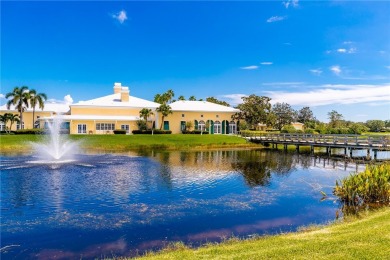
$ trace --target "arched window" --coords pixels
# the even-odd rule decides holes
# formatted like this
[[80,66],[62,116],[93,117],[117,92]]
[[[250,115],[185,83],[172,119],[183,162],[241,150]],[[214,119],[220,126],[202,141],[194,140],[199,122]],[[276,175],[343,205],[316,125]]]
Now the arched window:
[[198,126],[198,130],[203,131],[207,130],[205,128],[205,123],[202,119],[200,122],[199,120]]

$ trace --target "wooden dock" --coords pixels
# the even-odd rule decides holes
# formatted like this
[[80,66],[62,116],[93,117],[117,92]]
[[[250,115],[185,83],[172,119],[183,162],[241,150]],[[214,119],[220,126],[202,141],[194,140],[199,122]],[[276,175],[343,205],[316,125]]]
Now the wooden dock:
[[[331,155],[333,149],[344,149],[344,155],[352,158],[352,150],[361,150],[363,149],[367,151],[366,159],[370,160],[371,159],[377,160],[377,155],[378,151],[390,151],[390,137],[382,136],[374,137],[372,136],[358,135],[322,134],[273,134],[269,133],[259,134],[243,132],[241,136],[251,142],[258,143],[268,146],[269,145],[278,148],[278,145],[282,145],[286,151],[288,145],[295,145],[297,152],[301,146],[306,146],[310,147],[312,153],[314,153],[314,147],[322,147],[326,148],[326,153]],[[371,157],[371,153],[373,153],[373,158]]]

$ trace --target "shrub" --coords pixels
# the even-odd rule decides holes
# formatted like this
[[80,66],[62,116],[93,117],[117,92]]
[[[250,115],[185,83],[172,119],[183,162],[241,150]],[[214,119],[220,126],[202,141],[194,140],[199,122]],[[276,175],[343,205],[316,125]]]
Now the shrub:
[[36,134],[34,135],[44,134],[46,133],[46,129],[37,128],[35,129],[22,129],[14,131],[12,132],[17,135],[30,134]]
[[182,134],[208,134],[208,131],[204,131],[202,132],[199,130],[187,131],[189,130],[184,130],[183,129]]
[[121,135],[126,134],[126,130],[121,129],[117,129],[112,132],[115,134],[123,134]]
[[281,133],[295,133],[298,131],[291,125],[286,125],[282,128]]
[[[170,134],[173,132],[169,130],[164,130],[154,129],[153,132],[153,134]],[[135,134],[152,134],[152,130],[133,130],[132,133]]]
[[314,129],[309,128],[305,129],[304,133],[305,132],[307,134],[317,134],[319,133],[314,130]]
[[138,120],[137,120],[136,124],[137,124],[138,129],[142,131],[142,130],[146,130],[147,128],[147,124],[145,120],[140,120],[142,119]]
[[377,202],[384,203],[390,203],[390,163],[384,163],[380,165],[369,165],[362,173],[353,174],[346,178],[340,181],[340,183],[336,180],[336,185],[333,192],[343,203],[350,205],[361,205],[369,203],[373,203]]

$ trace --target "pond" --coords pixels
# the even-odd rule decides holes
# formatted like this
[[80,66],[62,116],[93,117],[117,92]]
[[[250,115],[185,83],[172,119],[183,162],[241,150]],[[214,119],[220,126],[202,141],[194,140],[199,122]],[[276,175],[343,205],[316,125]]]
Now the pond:
[[306,155],[267,150],[230,150],[224,151],[170,152],[147,151],[124,154],[90,154],[78,155],[77,160],[56,164],[39,163],[33,155],[1,156],[1,259],[61,259],[78,258],[89,259],[97,257],[132,256],[151,250],[158,250],[173,241],[182,241],[194,247],[207,242],[220,241],[235,235],[244,238],[259,235],[293,231],[304,225],[325,223],[334,220],[339,206],[333,197],[323,200],[321,191],[331,195],[336,180],[344,177],[357,170],[362,170],[366,166]]

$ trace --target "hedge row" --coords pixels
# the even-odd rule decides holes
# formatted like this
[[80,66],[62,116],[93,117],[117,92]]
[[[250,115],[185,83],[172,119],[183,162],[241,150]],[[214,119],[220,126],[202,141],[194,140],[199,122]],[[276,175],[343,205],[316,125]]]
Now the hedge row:
[[203,132],[200,130],[194,130],[192,131],[184,130],[183,129],[182,134],[209,134],[209,132],[207,131],[203,131]]
[[[154,129],[153,132],[153,134],[170,134],[173,132],[169,130],[164,130]],[[132,133],[135,134],[152,134],[152,130],[133,130]]]
[[30,135],[33,134],[37,135],[46,134],[46,130],[44,129],[37,128],[35,129],[24,129],[13,131],[11,132],[17,135],[21,135],[28,134]]

